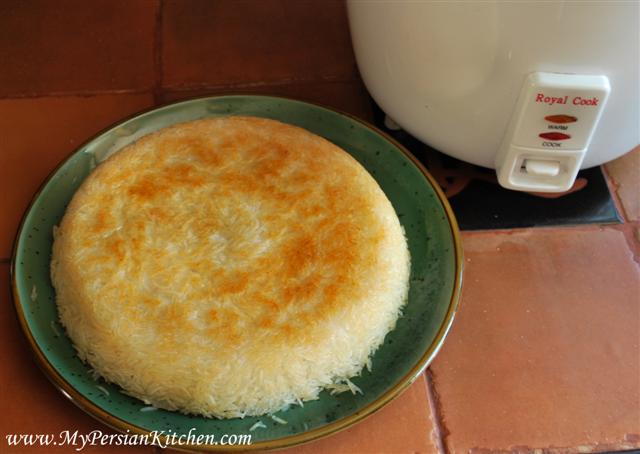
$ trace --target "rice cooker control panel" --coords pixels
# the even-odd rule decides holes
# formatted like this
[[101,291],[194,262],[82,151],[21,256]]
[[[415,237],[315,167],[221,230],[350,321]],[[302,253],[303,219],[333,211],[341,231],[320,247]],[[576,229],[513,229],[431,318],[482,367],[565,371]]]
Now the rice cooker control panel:
[[508,189],[542,192],[564,192],[572,187],[610,92],[610,85],[606,76],[565,74],[537,72],[528,76],[521,91],[516,108],[496,158],[496,170],[500,184]]

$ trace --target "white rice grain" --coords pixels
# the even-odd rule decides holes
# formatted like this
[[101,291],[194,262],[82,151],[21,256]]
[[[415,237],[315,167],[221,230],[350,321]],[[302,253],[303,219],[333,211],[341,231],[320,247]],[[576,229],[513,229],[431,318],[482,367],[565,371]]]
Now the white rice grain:
[[280,424],[284,425],[288,424],[287,421],[274,415],[270,415],[271,419],[276,422]]
[[250,432],[255,430],[259,428],[267,428],[267,426],[259,420],[254,424],[253,424],[249,430]]
[[157,407],[151,406],[145,406],[147,407],[143,407],[138,411],[142,412],[146,412],[157,411],[158,409]]

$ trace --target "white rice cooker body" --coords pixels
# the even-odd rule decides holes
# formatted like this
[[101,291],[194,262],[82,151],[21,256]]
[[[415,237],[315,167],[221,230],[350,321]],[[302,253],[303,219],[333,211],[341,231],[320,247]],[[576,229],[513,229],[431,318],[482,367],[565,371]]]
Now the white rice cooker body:
[[[468,162],[497,170],[502,186],[520,190],[561,191],[570,187],[578,170],[605,163],[631,150],[640,142],[640,2],[513,2],[477,3],[368,0],[348,0],[348,13],[354,50],[360,73],[369,92],[385,113],[409,133],[442,152]],[[565,123],[551,123],[546,118],[564,119]]]

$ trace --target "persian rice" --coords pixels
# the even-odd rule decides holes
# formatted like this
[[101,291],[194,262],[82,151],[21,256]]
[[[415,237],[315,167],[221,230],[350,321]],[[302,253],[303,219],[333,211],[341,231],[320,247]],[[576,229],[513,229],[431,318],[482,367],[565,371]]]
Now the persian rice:
[[348,153],[328,141],[301,128],[262,118],[230,116],[177,124],[146,136],[109,157],[88,176],[73,198],[55,234],[51,270],[60,319],[81,358],[101,377],[153,407],[219,418],[272,414],[291,405],[317,399],[321,391],[346,387],[356,392],[349,379],[358,375],[395,324],[408,297],[410,259],[405,235],[392,205],[371,175]]

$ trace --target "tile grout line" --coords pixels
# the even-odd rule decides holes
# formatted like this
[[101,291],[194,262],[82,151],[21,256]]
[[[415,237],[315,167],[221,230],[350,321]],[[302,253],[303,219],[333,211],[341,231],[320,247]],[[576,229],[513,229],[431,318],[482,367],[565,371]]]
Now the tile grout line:
[[126,89],[127,88],[99,89],[92,89],[76,91],[56,91],[24,93],[16,93],[4,95],[0,95],[0,101],[15,100],[49,98],[74,97],[79,97],[83,98],[95,96],[108,95],[133,94],[145,94],[154,88],[150,85],[149,87]]
[[[93,96],[135,94],[145,94],[151,92],[155,95],[156,91],[163,92],[167,91],[182,92],[205,90],[229,90],[260,87],[273,87],[322,83],[339,83],[358,82],[357,79],[337,77],[302,78],[279,79],[271,81],[251,81],[235,83],[175,85],[162,86],[163,72],[160,64],[160,81],[155,81],[159,78],[154,75],[154,82],[147,87],[135,88],[91,89],[76,91],[55,91],[24,93],[13,93],[0,95],[0,101],[30,99],[48,98],[79,97],[84,98]],[[154,50],[154,68],[162,61],[161,52]]]
[[163,87],[164,91],[176,91],[178,92],[204,90],[235,89],[263,87],[271,87],[295,85],[301,85],[317,83],[335,83],[358,82],[358,80],[351,77],[333,76],[323,76],[319,77],[295,77],[271,80],[269,81],[248,81],[232,83],[190,83],[176,84]]
[[613,178],[610,173],[606,165],[601,165],[601,169],[610,194],[615,207],[620,215],[624,224],[630,221],[629,217],[625,210],[620,197],[618,193],[618,185]]
[[435,388],[433,374],[430,368],[427,368],[424,373],[426,381],[426,388],[429,401],[429,406],[434,418],[434,435],[436,440],[438,451],[443,454],[448,454],[451,452],[447,444],[447,438],[450,432],[445,426],[444,421],[442,408],[438,394]]
[[162,28],[163,24],[163,0],[158,0],[157,5],[157,10],[155,16],[154,42],[153,53],[154,78],[153,91],[152,89],[154,104],[156,105],[160,104],[162,100],[163,78],[164,80],[162,55],[163,49],[163,32]]
[[639,267],[640,265],[640,237],[637,235],[640,235],[640,221],[630,221],[616,226],[615,230],[619,231],[624,237],[628,247],[629,251],[632,255],[633,259]]
[[590,231],[608,228],[613,228],[627,224],[627,222],[622,222],[595,223],[573,224],[563,224],[543,226],[512,227],[508,228],[492,228],[472,230],[461,230],[461,234],[464,236],[468,236],[481,235],[493,233],[501,235],[508,235],[520,233],[525,233],[533,231],[540,231],[561,230],[565,231],[570,230],[577,230]]
[[640,221],[635,221],[631,219],[625,208],[621,197],[618,192],[619,185],[612,176],[607,166],[603,164],[601,169],[611,197],[612,201],[622,220],[620,224],[612,226],[617,230],[620,231],[623,235],[634,261],[640,266],[640,238],[636,232],[640,232]]

